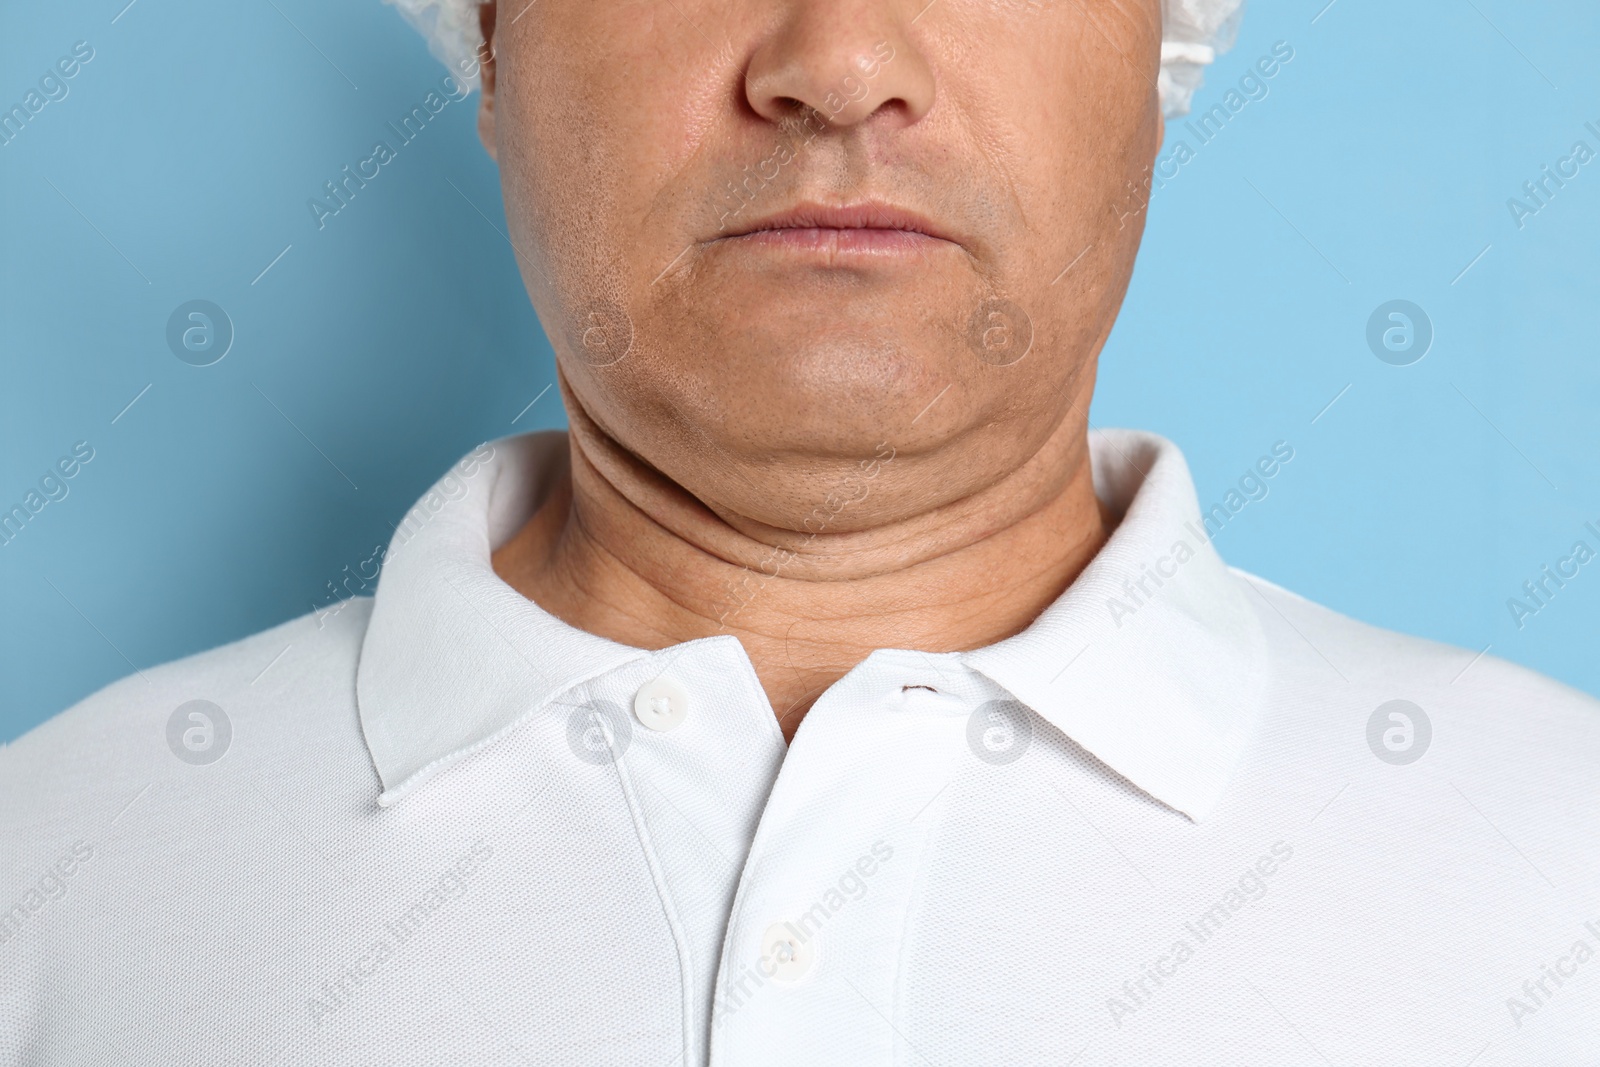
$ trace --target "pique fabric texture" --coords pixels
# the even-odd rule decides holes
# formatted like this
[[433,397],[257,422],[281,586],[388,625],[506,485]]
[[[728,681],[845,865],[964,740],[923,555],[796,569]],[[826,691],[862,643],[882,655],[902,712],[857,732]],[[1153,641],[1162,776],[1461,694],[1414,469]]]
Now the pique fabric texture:
[[563,456],[560,435],[521,435],[474,449],[407,514],[387,552],[378,590],[227,646],[120,680],[0,752],[0,1065],[638,1065],[1002,1065],[1583,1064],[1600,1054],[1600,709],[1592,699],[1499,660],[1366,627],[1223,564],[1210,541],[1237,507],[1199,508],[1182,454],[1156,436],[1116,430],[1092,438],[1096,490],[1120,521],[1110,541],[1075,583],[1024,633],[971,653],[880,649],[822,695],[787,747],[742,646],[725,634],[650,653],[574,630],[517,595],[492,572],[490,555],[534,510]]

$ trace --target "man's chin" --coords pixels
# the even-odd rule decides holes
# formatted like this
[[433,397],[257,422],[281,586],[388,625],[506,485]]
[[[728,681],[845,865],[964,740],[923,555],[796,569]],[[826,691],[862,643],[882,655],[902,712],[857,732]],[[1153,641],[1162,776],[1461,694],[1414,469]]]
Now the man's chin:
[[786,451],[794,449],[842,454],[851,450],[845,443],[892,432],[908,436],[919,413],[961,374],[966,357],[959,336],[926,323],[925,317],[891,307],[867,308],[845,306],[819,321],[814,307],[802,314],[781,304],[761,311],[749,329],[708,350],[716,355],[702,369],[701,387],[716,396],[715,404],[734,422],[751,421],[751,428]]
[[838,400],[835,394],[885,387],[898,395],[914,395],[918,384],[946,383],[972,359],[965,345],[965,309],[981,303],[980,287],[965,266],[898,261],[886,266],[867,258],[852,268],[827,268],[814,265],[754,263],[749,270],[711,272],[697,277],[693,292],[678,292],[670,297],[690,328],[703,337],[698,347],[730,371],[772,378],[775,385]]

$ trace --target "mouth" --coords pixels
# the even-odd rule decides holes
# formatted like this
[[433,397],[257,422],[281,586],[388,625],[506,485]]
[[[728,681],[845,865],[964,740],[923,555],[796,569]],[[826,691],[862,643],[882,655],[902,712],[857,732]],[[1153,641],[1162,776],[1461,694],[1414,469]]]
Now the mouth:
[[838,206],[802,202],[786,210],[736,225],[710,244],[740,246],[756,250],[832,258],[864,256],[889,257],[925,254],[932,246],[956,243],[927,218],[897,206],[871,200]]

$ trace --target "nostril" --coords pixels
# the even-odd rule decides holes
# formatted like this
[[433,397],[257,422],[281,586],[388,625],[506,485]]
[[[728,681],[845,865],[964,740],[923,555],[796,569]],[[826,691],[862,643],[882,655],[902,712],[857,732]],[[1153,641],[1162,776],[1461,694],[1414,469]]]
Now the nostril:
[[827,129],[829,122],[826,112],[802,99],[790,96],[779,96],[772,99],[772,112],[779,117],[775,120],[794,137],[808,139]]
[[879,25],[847,20],[843,26],[829,5],[790,4],[790,16],[753,47],[742,73],[744,105],[768,122],[781,125],[798,119],[809,127],[844,130],[873,119],[875,126],[898,128],[916,123],[933,107],[937,82],[925,57],[903,40],[891,12],[877,11]]

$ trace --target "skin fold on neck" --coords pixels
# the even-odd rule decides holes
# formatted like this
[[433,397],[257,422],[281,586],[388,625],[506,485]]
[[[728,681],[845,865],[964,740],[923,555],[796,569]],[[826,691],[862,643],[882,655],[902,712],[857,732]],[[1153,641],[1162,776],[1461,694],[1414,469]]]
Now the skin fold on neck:
[[[740,639],[788,741],[819,694],[879,647],[942,652],[979,648],[1020,632],[1060,595],[1105,542],[1115,521],[1094,496],[1085,422],[1065,418],[1031,460],[1004,479],[960,501],[848,532],[783,530],[713,510],[617,444],[566,394],[570,420],[567,459],[535,515],[492,556],[493,569],[517,591],[570,625],[630,646],[652,650],[726,632]],[[877,468],[868,491],[894,493],[897,470],[893,459]]]

